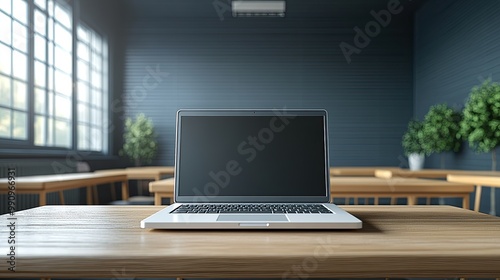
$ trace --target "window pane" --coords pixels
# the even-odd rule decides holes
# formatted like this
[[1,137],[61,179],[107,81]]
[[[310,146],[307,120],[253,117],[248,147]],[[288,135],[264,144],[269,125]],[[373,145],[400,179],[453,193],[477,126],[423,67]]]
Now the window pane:
[[18,139],[24,140],[27,139],[27,114],[23,112],[14,111],[13,114],[13,138]]
[[72,74],[72,59],[71,54],[56,46],[55,51],[55,64],[56,68],[57,68],[68,74]]
[[17,22],[13,22],[13,47],[25,53],[27,52],[27,27]]
[[101,55],[100,55],[96,53],[92,53],[92,61],[93,69],[96,70],[101,71],[102,67],[102,59]]
[[49,16],[52,16],[53,18],[54,14],[54,1],[52,0],[48,0],[47,5],[47,10],[49,14]]
[[70,120],[72,111],[71,108],[72,108],[71,103],[71,99],[68,98],[60,95],[56,94],[55,101],[56,117],[65,119]]
[[13,76],[22,80],[27,80],[27,56],[17,51],[14,51],[13,58],[14,67],[13,68]]
[[34,1],[37,6],[43,10],[47,9],[46,8],[46,1],[44,0],[36,0]]
[[96,34],[95,33],[93,37],[92,35],[92,45],[93,49],[99,53],[103,52],[102,51],[102,41],[98,35]]
[[46,124],[45,117],[41,116],[37,116],[35,117],[34,128],[34,144],[37,146],[42,146],[46,144],[45,140],[46,136]]
[[47,20],[45,15],[41,12],[39,10],[35,10],[35,12],[34,27],[35,31],[44,36],[46,36],[46,24]]
[[56,24],[55,27],[55,38],[54,40],[56,44],[68,51],[72,51],[72,37],[71,33],[58,24]]
[[7,106],[5,107],[10,107],[11,105],[11,89],[10,85],[11,79],[2,75],[0,75],[0,105]]
[[93,86],[98,89],[102,89],[102,75],[99,73],[95,71],[92,71],[92,79],[91,81]]
[[92,92],[92,100],[91,104],[96,107],[102,107],[102,101],[101,92],[97,90],[93,89]]
[[8,75],[12,74],[11,73],[11,64],[12,52],[10,48],[0,43],[0,73],[4,73]]
[[89,68],[87,63],[80,61],[78,61],[78,79],[79,79],[86,82],[90,82],[89,77]]
[[101,143],[102,139],[100,130],[95,128],[92,128],[91,131],[91,138],[90,136],[91,143],[90,141],[91,146],[91,150],[98,151],[100,151],[102,146]]
[[0,108],[0,137],[6,138],[10,138],[11,136],[11,110],[2,108]]
[[48,59],[47,64],[53,66],[54,64],[54,46],[52,42],[49,42],[48,45]]
[[78,84],[78,100],[82,102],[89,103],[89,89],[86,83],[79,81]]
[[89,131],[89,127],[85,125],[81,124],[79,124],[78,127],[78,143],[77,143],[79,151],[80,150],[89,150],[90,148],[89,134],[88,131]]
[[45,90],[37,88],[35,90],[35,94],[34,103],[35,113],[44,114],[45,114],[46,110],[46,94]]
[[81,104],[78,104],[78,122],[89,123],[90,123],[89,114],[89,108],[87,105],[83,104],[79,103]]
[[71,127],[70,123],[56,120],[55,123],[55,137],[54,142],[55,146],[63,147],[67,147],[67,148],[71,147]]
[[[0,26],[2,26],[2,30],[0,33],[0,41],[5,43],[8,45],[12,44],[11,43],[11,26],[12,20],[6,15],[0,12]],[[1,1],[0,1],[1,4],[3,2]]]
[[54,144],[54,121],[56,121],[52,118],[47,118],[47,127],[46,134],[47,132],[46,142],[47,146],[53,146]]
[[54,91],[54,72],[55,70],[51,67],[49,67],[47,71],[48,71],[48,89],[52,91],[53,89]]
[[34,50],[34,52],[35,58],[39,59],[41,61],[45,62],[46,60],[46,45],[47,43],[45,38],[39,35],[35,35]]
[[88,46],[80,42],[78,44],[77,53],[78,57],[87,62],[91,62],[90,61],[89,49]]
[[90,39],[89,31],[85,28],[81,26],[79,26],[77,30],[78,39],[83,42],[88,43],[86,44],[90,43],[89,37]]
[[57,20],[59,22],[64,26],[69,29],[71,29],[72,25],[72,23],[70,13],[58,4],[56,4],[55,7],[55,17]]
[[[48,105],[48,116],[54,116],[54,93],[49,91],[47,99]],[[50,129],[49,132],[51,131]]]
[[25,83],[17,81],[13,81],[13,108],[21,110],[27,110],[27,87]]
[[47,36],[49,40],[54,40],[54,22],[52,18],[49,18],[48,23],[48,27],[47,32],[48,30],[48,36]]
[[26,25],[28,24],[27,17],[27,5],[25,1],[23,0],[14,0],[13,3],[13,17],[18,20],[22,23]]
[[56,70],[55,75],[55,81],[57,81],[55,84],[55,89],[57,93],[63,94],[70,97],[72,96],[72,80],[71,76],[68,75]]
[[4,11],[5,12],[10,15],[11,13],[11,0],[4,0],[0,1],[0,10]]
[[46,65],[40,62],[36,61],[35,62],[35,67],[34,71],[35,79],[35,85],[45,88],[46,86]]

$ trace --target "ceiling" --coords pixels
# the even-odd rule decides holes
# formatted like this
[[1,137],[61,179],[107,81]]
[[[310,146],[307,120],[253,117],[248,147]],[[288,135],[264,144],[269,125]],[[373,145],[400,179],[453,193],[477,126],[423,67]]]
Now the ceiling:
[[[123,3],[128,15],[134,18],[205,18],[218,17],[217,7],[220,11],[219,13],[224,12],[224,8],[229,7],[231,0],[123,0],[119,3]],[[369,14],[371,10],[378,11],[387,8],[387,4],[393,0],[286,0],[286,18],[300,18],[331,17],[365,15]],[[405,11],[413,13],[428,0],[401,0],[401,5]],[[227,10],[225,13],[230,14]]]

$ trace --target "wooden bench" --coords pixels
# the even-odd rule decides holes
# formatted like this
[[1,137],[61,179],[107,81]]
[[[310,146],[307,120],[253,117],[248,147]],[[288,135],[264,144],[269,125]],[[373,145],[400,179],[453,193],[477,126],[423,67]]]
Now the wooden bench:
[[[462,207],[468,209],[470,202],[470,195],[474,190],[474,184],[455,183],[439,180],[432,180],[408,178],[398,178],[386,179],[371,177],[330,177],[331,197],[375,197],[375,204],[378,204],[378,198],[385,197],[403,197],[408,199],[408,205],[415,205],[417,197],[458,197],[463,199]],[[174,178],[170,178],[154,182],[150,182],[149,189],[155,196],[155,205],[161,205],[162,198],[168,198],[172,199],[174,196]]]

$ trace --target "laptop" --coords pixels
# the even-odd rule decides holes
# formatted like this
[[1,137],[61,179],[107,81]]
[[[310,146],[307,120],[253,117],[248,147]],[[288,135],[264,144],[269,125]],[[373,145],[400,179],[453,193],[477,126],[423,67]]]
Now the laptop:
[[175,175],[174,203],[141,221],[141,228],[168,229],[356,229],[362,227],[362,221],[330,202],[330,188],[327,111],[323,110],[275,110],[178,110],[176,120]]

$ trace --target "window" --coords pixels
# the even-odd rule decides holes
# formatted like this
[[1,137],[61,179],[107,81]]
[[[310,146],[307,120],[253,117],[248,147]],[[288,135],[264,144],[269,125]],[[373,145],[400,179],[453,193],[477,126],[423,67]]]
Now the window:
[[[108,45],[106,38],[73,16],[71,1],[47,0],[0,0],[0,25],[3,29],[0,33],[0,140],[15,141],[29,147],[45,147],[102,152],[107,152],[108,141],[107,134],[108,104]],[[32,21],[28,19],[32,13]]]
[[3,29],[0,33],[0,138],[19,140],[27,140],[28,136],[28,29],[28,5],[26,1],[22,0],[10,1],[12,0],[2,0],[0,3],[0,25]]
[[108,59],[107,48],[107,43],[101,36],[84,25],[79,25],[77,33],[77,80],[78,96],[77,100],[78,122],[78,136],[77,143],[78,149],[82,150],[101,151],[105,145],[105,129],[106,122],[102,121],[106,119],[107,113],[106,100],[108,100],[107,77],[107,63]]
[[67,148],[72,148],[72,108],[73,92],[72,71],[73,67],[72,60],[73,48],[71,7],[58,2],[38,0],[35,2],[34,19],[34,95],[34,146],[49,146]]

